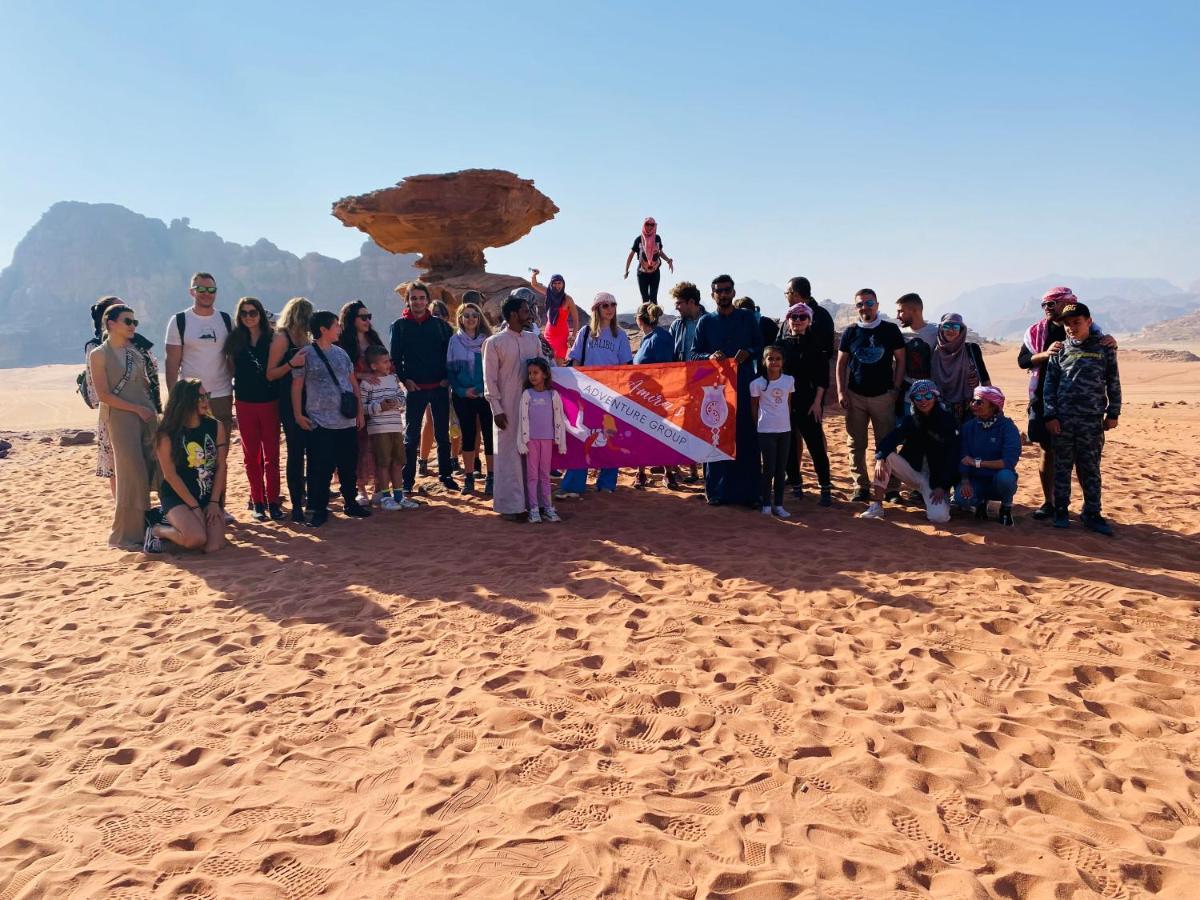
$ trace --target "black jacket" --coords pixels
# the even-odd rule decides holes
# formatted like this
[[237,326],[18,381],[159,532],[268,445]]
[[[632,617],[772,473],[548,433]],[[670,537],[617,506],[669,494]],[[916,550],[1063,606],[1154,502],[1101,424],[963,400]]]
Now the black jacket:
[[893,452],[898,452],[918,473],[928,461],[930,487],[948,489],[959,481],[958,466],[961,456],[959,449],[959,438],[953,414],[939,402],[927,417],[915,412],[902,418],[894,429],[879,443],[875,459],[884,459]]
[[812,406],[818,388],[828,389],[830,372],[829,359],[825,355],[817,337],[812,334],[811,330],[802,336],[783,334],[776,342],[783,352],[783,373],[795,378],[795,390],[792,396],[792,409],[802,414]]
[[446,362],[448,345],[453,332],[450,325],[443,320],[430,316],[423,321],[402,317],[392,323],[390,338],[390,352],[398,381],[411,380],[419,385],[434,385],[448,378]]

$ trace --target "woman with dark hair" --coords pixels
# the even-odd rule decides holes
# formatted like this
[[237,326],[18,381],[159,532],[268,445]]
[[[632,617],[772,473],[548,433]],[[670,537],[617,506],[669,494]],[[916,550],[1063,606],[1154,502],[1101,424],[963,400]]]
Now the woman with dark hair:
[[[136,331],[132,339],[135,349],[139,351],[144,359],[150,399],[156,412],[161,414],[162,410],[157,363],[151,351],[153,343]],[[108,479],[111,494],[115,499],[116,483],[112,460],[112,447],[105,418],[100,417],[97,429],[97,459],[96,476]],[[104,314],[112,305],[125,303],[120,297],[110,295],[100,298],[90,309],[95,335],[84,344],[85,361],[92,350],[99,346],[105,338]],[[93,407],[97,407],[99,402],[88,366],[85,370],[85,389]]]
[[[354,377],[360,385],[364,381],[373,385],[378,385],[378,379],[367,362],[365,352],[369,346],[386,346],[373,327],[373,316],[362,300],[353,300],[343,305],[339,315],[342,331],[337,343],[351,359],[354,367]],[[362,505],[380,505],[382,498],[377,485],[373,497],[369,497],[367,491],[368,478],[374,477],[375,465],[369,436],[365,426],[358,429],[358,458],[357,467],[360,487],[356,500]]]
[[487,472],[484,495],[491,496],[494,488],[494,473],[493,418],[490,406],[484,395],[484,375],[482,361],[482,346],[492,333],[475,298],[483,299],[477,291],[466,291],[457,314],[457,330],[450,340],[447,350],[447,370],[452,392],[451,397],[461,433],[465,477],[460,493],[471,494],[475,483],[475,468],[478,440],[482,436]]
[[266,373],[268,379],[279,384],[279,414],[286,441],[286,479],[292,506],[291,521],[304,523],[306,459],[309,433],[299,426],[294,417],[291,386],[293,370],[304,367],[304,350],[309,344],[309,324],[313,311],[312,303],[303,297],[293,297],[286,303],[278,319],[274,337],[271,342]]
[[663,242],[657,231],[657,223],[653,217],[647,217],[644,221],[642,230],[635,239],[626,260],[624,277],[628,278],[630,264],[636,256],[638,260],[637,280],[642,301],[656,303],[661,274],[661,265],[663,261],[667,262],[673,274],[674,269],[673,260],[663,252]]
[[244,297],[239,300],[234,317],[234,327],[226,339],[224,351],[232,371],[236,413],[249,485],[254,519],[261,522],[269,515],[272,520],[282,520],[279,465],[280,443],[279,384],[268,378],[269,359],[274,333],[265,308],[256,297]]
[[219,500],[225,489],[227,474],[227,437],[223,424],[212,417],[207,393],[198,379],[180,379],[171,390],[165,414],[155,436],[156,453],[163,477],[160,494],[165,523],[148,526],[145,530],[143,549],[148,553],[161,552],[164,539],[186,549],[201,549],[208,554],[224,547],[224,514]]
[[974,388],[981,386],[990,386],[990,377],[983,358],[982,350],[978,344],[967,341],[967,328],[960,314],[952,313],[943,315],[939,323],[936,345],[933,350],[931,363],[932,379],[940,390],[943,401],[954,415],[956,421],[960,426],[970,415]]
[[149,508],[149,491],[158,474],[154,451],[154,432],[157,416],[151,396],[145,358],[133,342],[138,323],[131,308],[118,301],[107,306],[101,317],[106,338],[88,354],[88,362],[91,379],[100,408],[100,418],[105,424],[112,451],[112,463],[115,479],[113,526],[108,541],[110,546],[126,549],[140,549],[143,545],[146,512]]
[[560,364],[567,356],[569,345],[579,327],[579,310],[572,297],[565,292],[565,278],[560,274],[553,274],[544,289],[538,282],[539,269],[532,269],[530,282],[533,290],[545,298],[547,319],[542,335],[552,350],[555,364]]
[[803,493],[800,465],[803,449],[807,447],[819,487],[819,506],[828,507],[832,505],[830,462],[822,423],[825,395],[829,385],[829,365],[818,335],[813,330],[814,309],[805,303],[796,303],[787,310],[777,345],[783,354],[783,372],[795,379],[795,391],[791,396],[791,422],[793,434],[786,465],[787,479],[795,499],[802,499]]

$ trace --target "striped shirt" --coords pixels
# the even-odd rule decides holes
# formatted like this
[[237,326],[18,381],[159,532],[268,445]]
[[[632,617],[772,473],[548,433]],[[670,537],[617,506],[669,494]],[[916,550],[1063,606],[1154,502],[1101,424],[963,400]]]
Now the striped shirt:
[[[403,432],[405,428],[405,392],[394,373],[384,376],[377,376],[380,383],[373,385],[368,381],[359,382],[367,421],[367,433],[372,434]],[[397,408],[383,410],[383,403],[389,400],[396,400],[400,403]]]

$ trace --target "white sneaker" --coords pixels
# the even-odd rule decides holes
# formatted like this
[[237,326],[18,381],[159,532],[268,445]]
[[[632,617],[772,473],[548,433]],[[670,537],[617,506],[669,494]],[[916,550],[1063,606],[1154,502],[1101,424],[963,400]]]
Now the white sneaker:
[[792,517],[783,506],[774,506],[773,511],[775,516],[782,519],[786,519]]
[[420,507],[420,504],[415,501],[410,499],[407,497],[403,497],[403,498],[395,502],[398,509],[416,509]]
[[561,518],[553,506],[545,507],[543,512],[544,520],[548,522],[561,522]]
[[858,514],[856,517],[862,519],[884,519],[884,510],[882,504],[878,502],[872,502],[864,512]]
[[385,511],[395,511],[401,508],[399,504],[389,495],[379,497],[377,494],[377,503],[373,499],[373,505],[377,505],[381,509]]
[[762,506],[761,511],[762,515],[767,516],[772,516],[772,506]]
[[540,513],[538,509],[533,509],[529,511],[528,518],[528,522],[531,524],[540,524],[542,520]]

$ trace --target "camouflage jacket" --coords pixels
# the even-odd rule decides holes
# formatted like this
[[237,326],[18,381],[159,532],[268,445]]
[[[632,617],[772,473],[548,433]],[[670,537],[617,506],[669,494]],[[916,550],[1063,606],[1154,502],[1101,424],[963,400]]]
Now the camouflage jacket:
[[1048,361],[1045,378],[1044,419],[1084,419],[1119,418],[1122,402],[1116,351],[1100,345],[1100,336],[1093,333],[1080,343],[1067,338],[1059,352]]

